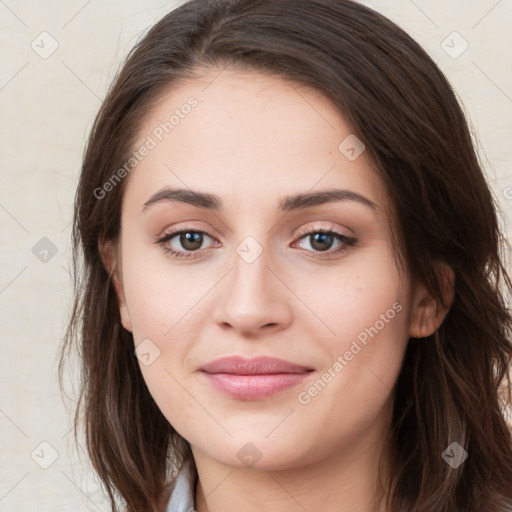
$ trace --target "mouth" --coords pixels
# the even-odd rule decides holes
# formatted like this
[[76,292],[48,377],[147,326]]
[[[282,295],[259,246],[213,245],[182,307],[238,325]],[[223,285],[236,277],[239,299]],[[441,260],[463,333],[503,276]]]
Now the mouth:
[[306,379],[315,369],[276,358],[270,357],[262,357],[247,359],[240,357],[225,357],[211,362],[203,366],[200,370],[210,385],[218,391],[232,398],[243,400],[256,400],[268,397],[297,385]]

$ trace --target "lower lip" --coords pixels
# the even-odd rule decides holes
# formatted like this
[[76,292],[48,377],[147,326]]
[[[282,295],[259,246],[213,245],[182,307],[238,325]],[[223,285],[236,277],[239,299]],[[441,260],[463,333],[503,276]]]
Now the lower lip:
[[216,374],[203,372],[210,384],[216,389],[231,397],[242,400],[255,400],[268,397],[274,394],[294,386],[304,381],[309,376],[311,372],[279,374],[251,375],[225,374]]

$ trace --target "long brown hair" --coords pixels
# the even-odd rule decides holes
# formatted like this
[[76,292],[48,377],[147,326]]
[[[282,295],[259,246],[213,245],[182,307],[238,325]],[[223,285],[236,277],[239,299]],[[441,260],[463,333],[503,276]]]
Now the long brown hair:
[[[393,201],[397,253],[414,281],[423,283],[442,305],[442,294],[436,262],[445,262],[455,273],[455,295],[450,311],[438,331],[427,339],[409,341],[401,372],[394,388],[394,406],[390,449],[392,481],[387,493],[390,512],[505,512],[512,502],[512,438],[502,411],[511,404],[509,370],[512,351],[512,319],[507,303],[512,287],[504,262],[504,251],[511,251],[499,229],[498,205],[484,178],[464,114],[446,78],[425,52],[409,35],[383,16],[350,0],[192,0],[177,8],[160,20],[132,50],[106,97],[94,123],[84,157],[75,203],[73,234],[74,307],[61,349],[59,371],[62,386],[63,367],[74,344],[81,361],[80,394],[74,420],[75,436],[83,419],[89,457],[108,493],[115,512],[115,497],[121,497],[129,512],[148,512],[163,507],[166,485],[183,462],[191,457],[190,447],[163,416],[146,387],[134,351],[132,334],[122,328],[114,285],[100,258],[99,241],[118,241],[123,190],[127,177],[100,199],[97,192],[129,158],[141,121],[153,102],[178,81],[195,75],[201,67],[232,65],[271,74],[316,89],[334,102],[368,149]],[[469,453],[466,461],[454,470],[441,456],[450,443],[457,442]],[[500,389],[508,390],[500,400]]]

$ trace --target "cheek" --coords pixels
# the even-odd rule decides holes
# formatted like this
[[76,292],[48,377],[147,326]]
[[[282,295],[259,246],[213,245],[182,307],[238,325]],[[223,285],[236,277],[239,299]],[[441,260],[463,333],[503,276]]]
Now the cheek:
[[314,286],[304,284],[299,290],[310,308],[322,322],[316,321],[317,330],[311,322],[307,337],[316,341],[316,350],[323,350],[325,365],[319,373],[319,380],[311,387],[300,390],[303,394],[298,396],[299,403],[305,405],[310,414],[317,414],[321,417],[340,414],[336,419],[342,423],[348,421],[343,416],[347,410],[354,412],[354,421],[365,416],[370,421],[388,399],[401,367],[404,352],[409,338],[410,302],[407,283],[402,280],[392,257],[378,257],[369,253],[341,271],[315,275]]
[[138,239],[132,234],[127,232],[123,239],[123,250],[122,261],[124,292],[132,324],[135,343],[145,338],[164,339],[177,321],[186,314],[185,306],[192,307],[192,301],[196,298],[197,286],[190,286],[190,272],[188,281],[185,277],[186,266],[177,267],[165,258],[158,248],[152,246],[148,247],[148,243]]
[[313,273],[304,271],[290,277],[294,285],[294,290],[304,305],[303,310],[308,313],[305,318],[315,318],[317,333],[322,335],[332,352],[341,350],[354,339],[358,337],[363,341],[369,330],[374,334],[374,326],[379,331],[397,335],[408,332],[408,317],[409,299],[407,285],[402,279],[392,257],[383,246],[381,250],[368,250],[341,261],[339,267],[324,267]]

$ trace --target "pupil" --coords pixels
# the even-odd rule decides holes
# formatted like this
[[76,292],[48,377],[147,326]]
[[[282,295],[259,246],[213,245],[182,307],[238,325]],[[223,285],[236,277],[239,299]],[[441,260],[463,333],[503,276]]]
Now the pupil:
[[194,232],[189,232],[180,234],[180,242],[182,246],[186,249],[191,250],[196,250],[200,248],[202,244],[202,234]]
[[310,245],[315,249],[322,251],[330,248],[332,244],[333,235],[325,233],[315,233],[317,234],[311,235],[313,240]]

